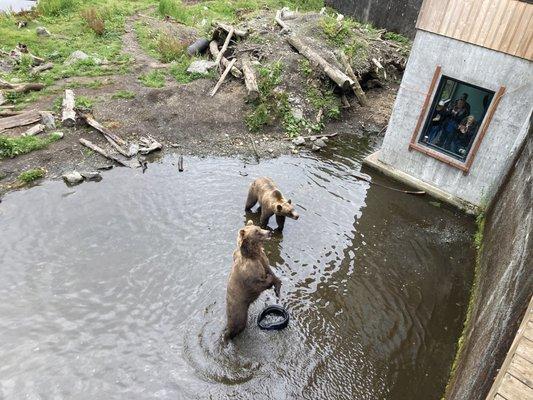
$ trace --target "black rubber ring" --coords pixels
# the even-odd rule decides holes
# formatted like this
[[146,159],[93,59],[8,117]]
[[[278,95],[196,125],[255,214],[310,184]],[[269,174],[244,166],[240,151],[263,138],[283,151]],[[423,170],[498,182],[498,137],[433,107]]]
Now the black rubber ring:
[[[258,316],[257,320],[257,324],[261,330],[279,330],[283,329],[288,326],[289,321],[290,317],[288,311],[282,307],[278,305],[271,305],[264,308]],[[274,323],[267,323],[262,320],[268,315],[275,315],[280,316],[283,318],[280,322]]]

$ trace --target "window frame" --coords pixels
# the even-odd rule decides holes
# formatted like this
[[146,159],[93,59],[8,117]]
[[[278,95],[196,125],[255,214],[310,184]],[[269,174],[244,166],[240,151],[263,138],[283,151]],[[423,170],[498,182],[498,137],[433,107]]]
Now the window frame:
[[465,175],[469,173],[471,167],[479,149],[479,147],[486,133],[498,105],[505,92],[505,86],[500,86],[498,90],[494,93],[491,101],[478,128],[478,130],[467,157],[462,161],[445,153],[420,143],[420,139],[426,125],[428,116],[433,108],[435,96],[436,96],[443,77],[481,89],[489,91],[490,90],[442,74],[442,67],[437,64],[424,102],[415,128],[408,146],[409,151],[415,150],[462,171]]

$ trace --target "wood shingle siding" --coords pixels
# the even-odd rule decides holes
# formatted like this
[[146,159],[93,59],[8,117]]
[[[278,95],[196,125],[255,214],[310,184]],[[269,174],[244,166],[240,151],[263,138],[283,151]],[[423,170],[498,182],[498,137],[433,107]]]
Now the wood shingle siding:
[[517,0],[424,0],[418,19],[417,28],[512,55],[529,60],[533,60],[533,4]]

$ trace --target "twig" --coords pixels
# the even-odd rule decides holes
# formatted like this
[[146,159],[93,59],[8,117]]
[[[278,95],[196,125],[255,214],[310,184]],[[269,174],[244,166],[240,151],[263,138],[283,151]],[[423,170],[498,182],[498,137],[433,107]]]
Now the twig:
[[248,137],[252,145],[253,150],[255,154],[256,162],[259,162],[260,158],[259,153],[256,146],[254,141],[251,135],[248,134]]
[[215,61],[216,66],[218,67],[220,64],[221,59],[224,55],[228,47],[230,41],[232,37],[234,32],[234,28],[232,27],[231,27],[229,32],[223,45]]
[[236,59],[232,59],[224,71],[219,80],[213,89],[210,95],[211,97],[215,95],[221,85],[224,81],[226,77],[236,61]]
[[427,193],[424,191],[411,191],[398,189],[394,188],[378,183],[371,181],[370,178],[367,178],[359,175],[351,174],[354,177],[359,180],[361,180],[376,186],[403,193],[405,194],[416,195],[424,195]]
[[277,10],[275,18],[276,23],[282,27],[281,33],[287,33],[291,31],[291,30],[287,24],[282,20],[282,10]]

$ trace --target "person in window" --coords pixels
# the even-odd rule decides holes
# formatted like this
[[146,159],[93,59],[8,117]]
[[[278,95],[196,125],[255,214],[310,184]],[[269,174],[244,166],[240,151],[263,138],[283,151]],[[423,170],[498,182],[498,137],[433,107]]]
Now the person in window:
[[443,124],[443,130],[439,144],[446,149],[450,150],[453,143],[457,136],[457,130],[459,125],[464,118],[468,116],[468,113],[465,99],[462,97],[455,102],[453,106],[444,113],[446,118]]
[[441,100],[437,105],[434,112],[429,126],[428,133],[424,138],[426,143],[434,144],[438,142],[440,138],[443,125],[445,118],[446,105],[449,100]]
[[464,118],[458,126],[455,139],[453,140],[451,151],[455,153],[464,157],[474,137],[477,126],[477,121],[473,115],[469,115],[468,117]]

